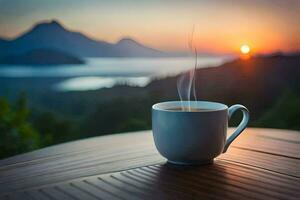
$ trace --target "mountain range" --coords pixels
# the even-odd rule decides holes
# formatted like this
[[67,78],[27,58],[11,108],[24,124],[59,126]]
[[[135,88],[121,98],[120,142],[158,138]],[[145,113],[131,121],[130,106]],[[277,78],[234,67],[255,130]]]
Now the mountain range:
[[24,54],[30,51],[38,49],[48,49],[55,50],[79,57],[157,57],[178,56],[178,54],[160,51],[146,46],[130,38],[124,38],[115,43],[111,43],[92,39],[79,32],[69,31],[56,20],[51,21],[47,21],[35,24],[31,29],[12,40],[0,39],[0,57]]
[[63,53],[56,50],[46,49],[35,49],[20,55],[12,55],[1,57],[0,58],[0,65],[23,65],[38,66],[45,65],[47,66],[52,65],[57,66],[65,64],[85,64],[84,60],[78,58],[72,55],[66,54],[68,53]]

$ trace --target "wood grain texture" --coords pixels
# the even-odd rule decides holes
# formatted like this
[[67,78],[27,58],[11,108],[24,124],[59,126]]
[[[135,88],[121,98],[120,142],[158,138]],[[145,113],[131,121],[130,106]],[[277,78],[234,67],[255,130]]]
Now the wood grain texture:
[[218,157],[213,164],[199,167],[179,167],[167,164],[165,159],[160,156],[154,146],[151,131],[146,131],[98,137],[62,144],[5,159],[0,161],[0,199],[160,199],[197,199],[201,198],[208,199],[300,199],[300,133],[295,131],[248,128],[232,145],[226,153]]

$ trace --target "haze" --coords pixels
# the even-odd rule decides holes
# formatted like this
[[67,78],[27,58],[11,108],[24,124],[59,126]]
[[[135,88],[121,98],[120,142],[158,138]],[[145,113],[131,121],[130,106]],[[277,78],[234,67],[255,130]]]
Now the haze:
[[131,37],[144,44],[159,49],[171,51],[186,51],[188,47],[188,39],[194,25],[196,36],[195,44],[201,52],[220,53],[231,53],[238,52],[242,44],[248,44],[254,53],[267,53],[275,51],[283,51],[288,52],[300,50],[300,28],[299,24],[300,14],[300,1],[294,0],[281,1],[277,0],[253,0],[193,1],[110,1],[103,1],[89,0],[85,1],[75,0],[71,1],[65,0],[51,0],[46,1],[34,0],[0,0],[0,37],[7,38],[13,38],[27,30],[34,24],[43,20],[56,19],[69,29],[79,31],[95,39],[114,42],[123,37]]

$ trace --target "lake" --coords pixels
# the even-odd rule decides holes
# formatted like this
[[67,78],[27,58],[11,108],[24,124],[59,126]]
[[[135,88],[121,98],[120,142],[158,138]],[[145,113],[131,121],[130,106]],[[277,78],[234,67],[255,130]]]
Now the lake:
[[[70,65],[48,66],[26,66],[0,65],[0,77],[22,78],[25,77],[62,77],[64,80],[53,85],[53,89],[60,91],[76,91],[93,90],[112,87],[117,84],[124,84],[143,87],[149,83],[153,78],[169,76],[175,75],[185,71],[192,70],[195,64],[195,59],[192,57],[177,57],[173,58],[89,58],[85,59],[86,63],[82,65]],[[218,66],[234,58],[226,56],[212,56],[208,57],[199,57],[197,68],[210,67]]]

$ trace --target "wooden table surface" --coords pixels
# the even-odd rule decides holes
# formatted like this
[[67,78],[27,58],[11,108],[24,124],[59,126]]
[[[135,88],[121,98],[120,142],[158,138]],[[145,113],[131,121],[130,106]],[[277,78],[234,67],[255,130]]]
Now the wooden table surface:
[[146,131],[98,137],[62,144],[5,159],[0,161],[0,199],[76,199],[181,199],[296,199],[300,200],[300,132],[284,130],[249,128],[235,140],[226,153],[215,159],[214,164],[197,167],[182,167],[166,164],[166,160],[158,154],[154,145],[151,131]]

